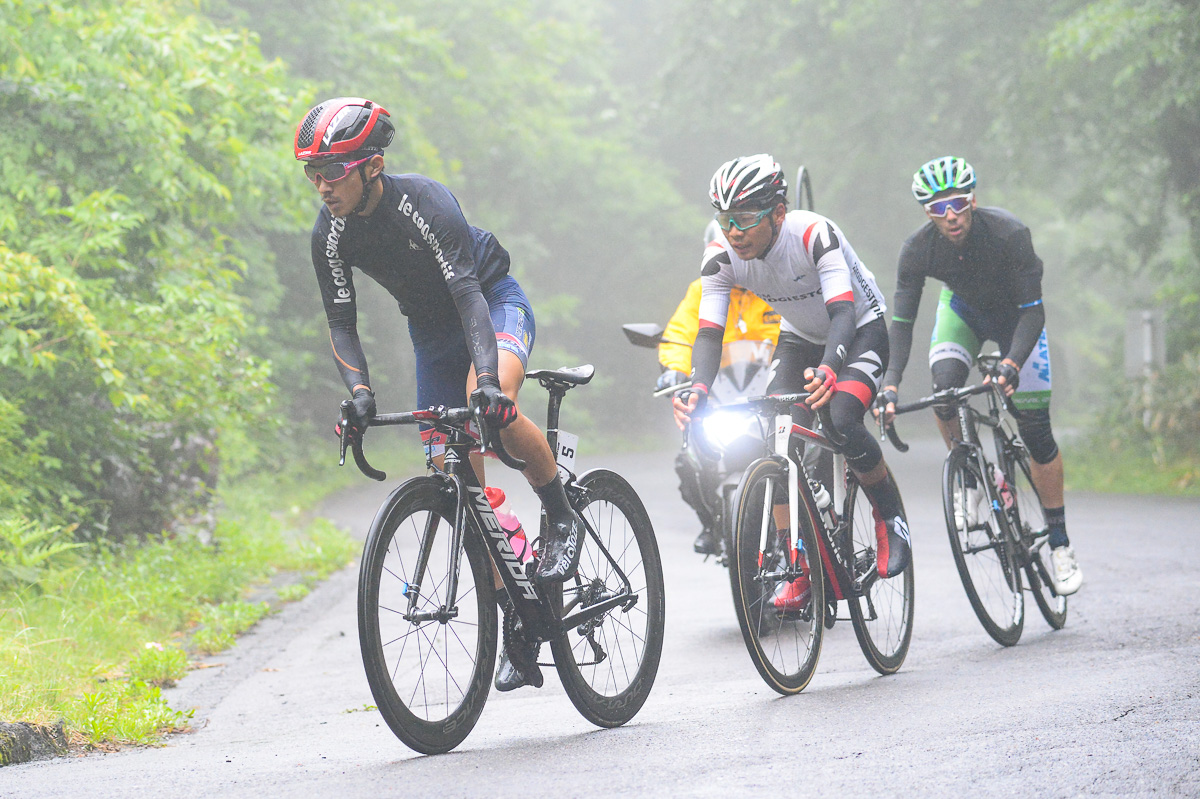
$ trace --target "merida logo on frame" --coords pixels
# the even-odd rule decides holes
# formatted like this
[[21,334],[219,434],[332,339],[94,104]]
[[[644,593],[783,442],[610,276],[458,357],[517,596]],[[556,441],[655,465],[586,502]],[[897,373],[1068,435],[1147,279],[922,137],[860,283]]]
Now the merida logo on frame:
[[403,216],[410,217],[420,232],[423,238],[428,245],[443,274],[444,279],[448,281],[454,277],[455,273],[452,266],[445,257],[442,247],[436,236],[431,230],[429,224],[418,212],[405,193],[402,198],[397,208]]
[[326,247],[326,254],[333,282],[337,288],[334,303],[345,303],[352,302],[351,290],[347,286],[347,282],[344,261],[340,258],[338,248],[341,236],[345,228],[345,218],[332,217],[330,231],[327,236]]

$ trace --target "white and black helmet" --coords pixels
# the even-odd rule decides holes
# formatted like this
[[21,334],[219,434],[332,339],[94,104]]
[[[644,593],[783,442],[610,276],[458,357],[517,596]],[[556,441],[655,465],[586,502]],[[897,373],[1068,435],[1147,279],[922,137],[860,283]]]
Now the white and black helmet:
[[779,164],[768,153],[736,158],[724,164],[713,176],[710,183],[710,200],[717,211],[728,211],[736,209],[748,209],[755,210],[772,206],[778,202],[785,202],[787,197],[787,184]]

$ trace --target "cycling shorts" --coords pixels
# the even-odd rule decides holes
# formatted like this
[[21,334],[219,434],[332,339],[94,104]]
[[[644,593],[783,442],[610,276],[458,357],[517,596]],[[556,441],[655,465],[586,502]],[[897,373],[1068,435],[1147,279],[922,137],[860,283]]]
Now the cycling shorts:
[[[930,366],[945,359],[958,360],[970,368],[974,363],[985,340],[995,341],[1003,352],[1010,347],[1015,324],[1001,325],[974,310],[958,299],[950,289],[943,287],[939,300],[929,355]],[[1033,350],[1020,371],[1018,388],[1012,399],[1017,410],[1043,410],[1049,408],[1051,397],[1051,368],[1047,334],[1044,327]]]
[[[472,363],[460,319],[455,317],[442,324],[416,324],[410,318],[409,325],[416,361],[417,407],[421,409],[439,405],[455,408],[467,405],[466,382]],[[523,369],[527,368],[536,333],[534,316],[528,299],[515,279],[510,276],[505,276],[483,291],[496,335],[498,349],[510,351],[519,358]],[[444,441],[435,441],[431,428],[421,424],[422,438],[433,455],[444,453]]]

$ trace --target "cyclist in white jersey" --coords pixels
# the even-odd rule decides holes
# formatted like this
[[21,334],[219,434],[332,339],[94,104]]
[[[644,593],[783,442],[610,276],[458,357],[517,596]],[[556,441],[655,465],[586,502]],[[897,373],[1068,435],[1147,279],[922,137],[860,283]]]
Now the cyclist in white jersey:
[[[861,263],[842,231],[831,220],[809,211],[787,211],[787,188],[779,164],[766,154],[737,158],[723,165],[712,178],[709,192],[722,233],[706,247],[702,263],[702,293],[699,330],[693,348],[693,393],[685,400],[675,399],[676,421],[681,427],[690,422],[691,414],[705,404],[708,387],[717,372],[730,292],[735,285],[743,286],[771,304],[782,318],[770,393],[812,392],[806,404],[814,410],[828,403],[835,428],[846,437],[845,458],[858,478],[875,511],[880,577],[892,577],[904,571],[910,559],[910,540],[900,496],[877,442],[863,423],[864,414],[874,401],[889,355],[882,295],[870,271]],[[774,599],[777,607],[785,610],[804,600],[808,587],[803,577]]]

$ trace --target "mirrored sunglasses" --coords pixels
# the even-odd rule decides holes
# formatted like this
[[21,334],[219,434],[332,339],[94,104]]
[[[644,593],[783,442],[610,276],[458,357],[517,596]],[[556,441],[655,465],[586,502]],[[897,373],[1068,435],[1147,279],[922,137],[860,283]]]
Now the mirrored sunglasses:
[[728,232],[734,227],[742,231],[748,230],[760,224],[765,216],[773,211],[773,207],[757,211],[723,211],[715,214],[715,218],[721,229]]
[[351,173],[353,169],[371,158],[374,154],[353,162],[331,162],[319,166],[309,163],[304,163],[304,170],[307,177],[310,181],[315,183],[319,177],[329,183],[341,180]]
[[957,214],[961,214],[971,207],[973,193],[967,193],[929,202],[924,207],[929,214],[936,217],[944,217],[951,209]]

